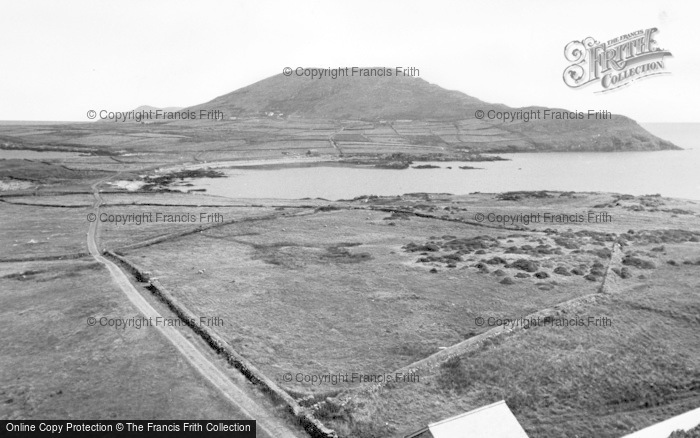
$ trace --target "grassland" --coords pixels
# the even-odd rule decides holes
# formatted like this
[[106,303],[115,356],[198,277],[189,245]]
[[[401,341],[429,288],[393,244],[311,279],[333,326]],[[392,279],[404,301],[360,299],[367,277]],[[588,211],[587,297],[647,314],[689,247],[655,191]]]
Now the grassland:
[[[53,207],[30,205],[17,205],[10,202],[2,202],[0,206],[3,226],[0,230],[0,238],[3,248],[1,260],[43,257],[73,256],[87,253],[86,234],[87,215],[91,210],[86,206],[85,198],[74,198],[63,200],[68,207],[57,206]],[[37,197],[32,197],[29,201],[36,201]]]
[[[571,309],[567,318],[610,317],[611,327],[534,327],[493,343],[486,344],[478,351],[447,362],[437,370],[420,370],[420,383],[388,385],[381,392],[352,399],[347,409],[353,410],[355,425],[367,421],[387,435],[397,436],[433,422],[504,398],[530,436],[595,437],[617,437],[697,407],[700,381],[700,338],[698,334],[699,286],[697,272],[700,253],[697,243],[664,245],[664,253],[657,258],[658,268],[652,271],[635,269],[630,279],[618,282],[618,293],[601,298],[595,304]],[[352,423],[333,420],[339,428],[353,429]],[[668,265],[671,260],[688,261],[693,264]]]
[[111,327],[88,326],[87,317],[128,318],[138,316],[126,298],[112,286],[106,270],[99,263],[82,260],[65,262],[0,263],[0,314],[2,322],[0,333],[0,417],[11,420],[26,419],[124,419],[188,418],[219,419],[237,415],[230,406],[194,372],[174,348],[152,328],[118,330]]
[[[697,406],[700,376],[698,270],[700,263],[700,208],[697,203],[660,197],[589,193],[524,192],[468,195],[414,194],[392,197],[369,196],[335,202],[320,200],[241,200],[168,191],[161,187],[130,192],[103,184],[101,213],[109,215],[186,215],[196,220],[100,224],[99,247],[116,251],[149,272],[194,314],[226,321],[213,330],[265,374],[344,437],[399,436],[431,422],[504,398],[531,436],[618,436]],[[258,159],[392,163],[416,157],[481,159],[478,154],[518,138],[477,121],[408,123],[314,121],[265,118],[232,121],[138,125],[0,126],[1,147],[86,153],[76,159],[0,160],[0,180],[28,183],[0,194],[0,286],[3,317],[0,350],[3,418],[104,418],[105,411],[117,418],[227,418],[235,415],[158,334],[145,330],[118,331],[85,326],[87,316],[136,316],[100,266],[83,257],[95,181],[147,181],[172,180],[166,172],[213,168]],[[376,387],[361,379],[310,381],[314,376],[388,374],[487,332],[492,326],[477,323],[478,318],[516,318],[599,292],[607,271],[606,283],[614,292],[565,308],[571,318],[606,317],[613,325],[602,327],[534,327],[492,340],[435,368],[417,369],[419,379]],[[608,221],[497,222],[479,217],[542,213],[577,214],[611,215]],[[608,271],[614,242],[621,246],[620,260]],[[199,216],[216,213],[222,220],[209,221]]]
[[[350,372],[379,373],[393,370],[476,333],[475,316],[495,307],[502,316],[525,313],[595,290],[596,284],[577,277],[562,278],[557,282],[522,281],[516,289],[499,285],[502,278],[474,265],[503,252],[500,248],[482,255],[467,257],[454,268],[439,267],[443,274],[435,275],[429,271],[438,263],[420,263],[416,254],[406,251],[407,235],[429,240],[433,234],[446,235],[450,233],[494,245],[509,240],[507,231],[494,234],[493,240],[481,238],[483,231],[469,225],[458,225],[419,218],[402,221],[400,225],[389,225],[388,213],[360,211],[331,211],[293,217],[281,217],[273,221],[253,221],[222,227],[125,253],[154,275],[195,313],[205,315],[220,314],[233,323],[220,330],[234,347],[271,375],[279,377],[288,372],[311,374]],[[299,393],[333,390],[333,385],[305,385],[301,382],[279,382]],[[188,256],[173,260],[171,253],[183,245],[188,248]]]
[[[420,370],[420,381],[391,386],[365,400],[362,382],[307,382],[304,377],[351,373],[377,375],[391,372],[490,328],[474,324],[478,316],[515,319],[568,300],[598,292],[614,240],[623,244],[623,263],[615,270],[626,277],[621,287],[633,289],[672,266],[683,266],[691,274],[696,262],[697,233],[667,230],[697,223],[697,207],[691,202],[655,197],[628,197],[608,194],[512,193],[501,195],[452,196],[419,194],[392,198],[370,197],[324,205],[291,205],[291,210],[277,205],[269,218],[270,207],[237,207],[238,213],[254,217],[264,211],[264,219],[239,221],[183,236],[176,235],[150,245],[124,251],[125,256],[149,271],[189,309],[203,316],[221,316],[231,323],[216,329],[232,346],[300,400],[322,401],[328,396],[351,401],[329,415],[327,405],[317,405],[330,424],[349,434],[376,433],[394,436],[459,411],[485,404],[479,391],[470,405],[462,390],[465,382],[443,387],[438,401],[415,404],[424,415],[411,417],[412,409],[397,421],[370,420],[380,413],[394,419],[410,400],[392,397],[395,391],[421,397],[425,380],[431,392],[435,383],[447,381],[436,372]],[[492,346],[513,345],[533,355],[564,357],[585,377],[602,365],[600,357],[592,361],[580,356],[588,347],[577,335],[590,342],[606,337],[611,352],[622,332],[617,324],[613,328],[543,329],[526,333],[558,334],[541,341],[545,347],[528,349],[513,339]],[[591,425],[591,412],[577,410],[580,399],[572,400],[568,416],[537,410],[541,416],[529,423],[526,410],[515,412],[534,437],[542,435],[551,425],[571,416],[573,434],[598,433],[601,429],[626,430],[649,423],[637,421],[644,415],[632,413],[606,416],[607,420]],[[582,211],[609,212],[615,220],[598,224],[519,224],[513,229],[473,221],[475,213],[558,212]],[[614,307],[615,297],[589,308],[575,309],[583,316],[607,317],[633,325],[623,307]],[[663,346],[674,352],[665,331],[630,352],[624,367],[640,360],[644,350]],[[138,232],[114,229],[105,234],[111,244],[142,239]],[[658,419],[689,406],[672,398],[658,401]],[[488,374],[485,368],[461,370],[467,358],[453,362],[456,376]],[[680,308],[683,321],[692,314],[697,297],[690,295]],[[671,361],[695,376],[698,362],[683,365],[680,356]],[[626,376],[621,368],[611,387],[619,391]],[[441,406],[447,396],[459,401],[448,412]],[[550,382],[552,392],[572,370],[565,367],[561,379]],[[509,391],[505,388],[486,397],[491,401]],[[500,366],[484,360],[484,367],[496,370]],[[185,246],[188,256],[172,257]],[[524,375],[540,375],[528,367]],[[567,357],[555,349],[569,349]],[[292,381],[285,381],[286,373],[293,373]],[[502,284],[504,278],[512,279],[512,285]],[[619,344],[626,350],[630,338]],[[694,376],[680,386],[692,385]],[[541,370],[542,378],[553,375]]]

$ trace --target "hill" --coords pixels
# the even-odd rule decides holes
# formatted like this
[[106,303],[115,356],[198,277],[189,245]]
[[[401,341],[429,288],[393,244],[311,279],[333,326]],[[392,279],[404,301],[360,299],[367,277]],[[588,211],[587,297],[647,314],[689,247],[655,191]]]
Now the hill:
[[480,100],[460,92],[447,90],[418,78],[397,76],[387,77],[347,77],[312,79],[308,77],[286,76],[279,74],[222,96],[191,109],[221,110],[228,116],[242,116],[257,115],[271,112],[306,118],[360,120],[399,119],[418,120],[458,120],[466,118],[487,104]]
[[[182,111],[218,110],[224,114],[224,118],[271,117],[278,119],[316,119],[320,120],[412,123],[415,128],[414,134],[434,145],[457,146],[481,151],[502,152],[543,151],[637,151],[681,149],[671,143],[652,135],[628,117],[608,113],[607,118],[596,118],[584,113],[571,120],[571,111],[542,107],[513,108],[500,104],[488,103],[458,91],[448,90],[419,78],[399,76],[381,77],[348,76],[315,78],[279,74]],[[505,120],[501,117],[489,117],[497,113],[512,113],[516,120]],[[539,117],[521,118],[524,113],[533,114],[539,111]],[[484,111],[485,117],[479,119],[475,115],[478,110]]]

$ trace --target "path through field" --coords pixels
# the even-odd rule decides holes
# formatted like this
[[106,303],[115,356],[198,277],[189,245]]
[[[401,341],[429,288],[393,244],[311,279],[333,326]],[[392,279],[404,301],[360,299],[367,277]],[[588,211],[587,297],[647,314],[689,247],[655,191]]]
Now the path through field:
[[[257,436],[274,438],[279,437],[299,437],[298,433],[293,431],[280,420],[267,413],[265,408],[250,396],[233,380],[225,374],[175,328],[171,326],[155,326],[176,348],[201,375],[220,391],[235,409],[236,420],[253,419],[257,421]],[[91,222],[87,237],[88,249],[93,258],[107,268],[114,281],[138,310],[147,318],[163,317],[160,313],[146,301],[131,283],[128,278],[118,266],[102,256],[97,244],[96,239],[99,220],[99,208],[103,201],[100,195],[99,186],[105,180],[101,180],[91,186],[95,197],[94,210],[98,220]]]

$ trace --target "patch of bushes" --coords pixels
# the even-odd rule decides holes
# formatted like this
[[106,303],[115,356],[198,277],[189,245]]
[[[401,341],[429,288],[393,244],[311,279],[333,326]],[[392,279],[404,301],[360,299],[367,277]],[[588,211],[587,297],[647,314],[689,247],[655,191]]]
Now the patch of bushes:
[[506,260],[500,257],[498,257],[496,256],[486,261],[487,264],[495,265],[498,264],[506,264]]
[[514,262],[504,267],[509,268],[513,268],[532,273],[537,272],[540,266],[535,262],[531,260],[523,259],[519,259]]
[[571,250],[578,249],[581,247],[580,246],[577,242],[570,238],[562,237],[557,237],[553,239],[555,243],[560,246]]
[[559,266],[555,268],[553,272],[559,275],[566,276],[571,276],[572,274],[563,266]]
[[457,238],[445,241],[441,246],[446,250],[459,250],[474,251],[486,249],[499,246],[498,240],[489,236],[474,236],[476,237],[464,238]]
[[469,388],[472,384],[472,380],[463,365],[460,357],[453,357],[440,365],[440,373],[437,380],[438,381],[438,385],[444,389],[462,392]]
[[412,242],[409,243],[402,248],[407,252],[435,252],[440,250],[440,248],[437,244],[433,243],[428,243],[423,245],[419,245]]
[[636,232],[634,230],[630,230],[625,234],[621,235],[621,238],[634,241],[639,244],[656,244],[671,243],[698,242],[700,239],[698,238],[699,234],[696,232],[684,230],[674,229],[672,230],[644,230]]
[[593,268],[590,270],[590,274],[595,276],[600,277],[604,276],[604,272],[602,269],[598,268]]
[[645,260],[635,256],[627,255],[622,261],[622,265],[632,266],[641,269],[655,269],[656,267],[654,263],[648,260]]
[[351,420],[352,418],[350,414],[345,407],[338,404],[325,401],[326,402],[319,403],[314,411],[315,417],[322,421],[333,420],[338,420],[346,422]]
[[462,257],[457,254],[450,254],[442,256],[429,256],[423,257],[418,259],[418,262],[423,263],[432,263],[430,262],[444,263],[448,264],[448,267],[456,267],[456,263],[462,261]]
[[327,252],[320,257],[337,263],[357,263],[372,260],[372,255],[366,252],[355,253],[351,253],[347,248],[340,246],[333,246],[327,248]]
[[602,259],[610,259],[612,254],[611,250],[607,248],[602,248],[600,249],[587,251],[587,252],[597,256],[598,257]]

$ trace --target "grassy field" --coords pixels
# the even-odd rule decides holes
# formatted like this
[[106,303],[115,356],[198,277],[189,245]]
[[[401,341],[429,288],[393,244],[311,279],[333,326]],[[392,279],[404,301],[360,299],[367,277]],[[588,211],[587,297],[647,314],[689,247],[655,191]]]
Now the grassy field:
[[[618,436],[691,408],[698,382],[697,305],[696,263],[700,263],[697,232],[680,231],[682,227],[699,230],[695,203],[654,197],[623,197],[605,194],[520,194],[459,196],[415,194],[401,197],[367,198],[293,210],[302,217],[286,216],[278,205],[275,219],[239,222],[125,252],[127,257],[146,269],[197,315],[222,317],[228,323],[216,329],[231,345],[298,399],[332,396],[351,401],[338,409],[320,405],[319,416],[347,436],[399,436],[430,422],[505,398],[531,436],[549,436],[552,430],[563,436]],[[613,241],[622,242],[622,265],[616,266],[609,282],[621,293],[570,309],[570,318],[609,318],[611,327],[537,327],[486,345],[477,352],[452,361],[436,370],[418,370],[418,379],[391,384],[372,396],[357,390],[367,385],[362,379],[391,372],[493,327],[476,324],[476,317],[514,319],[599,290]],[[609,212],[614,219],[606,223],[533,224],[513,230],[485,222],[482,227],[471,223],[475,213],[587,212]],[[347,380],[310,381],[344,373],[351,377]]]
[[[607,317],[612,321],[610,326],[534,327],[497,342],[485,345],[478,351],[451,361],[436,370],[421,370],[420,383],[388,385],[378,394],[353,399],[348,409],[353,411],[353,422],[330,420],[338,429],[349,431],[366,421],[385,436],[400,436],[427,424],[504,398],[530,437],[560,436],[565,437],[617,437],[697,407],[700,381],[700,306],[700,285],[697,274],[700,251],[699,243],[665,244],[665,252],[659,256],[657,270],[633,269],[631,279],[617,281],[618,293],[604,297],[592,305],[575,308],[568,314],[569,318]],[[675,266],[667,264],[671,259],[679,263]]]
[[0,393],[0,417],[4,419],[142,419],[187,418],[220,419],[237,415],[213,388],[207,385],[174,348],[153,328],[118,330],[112,327],[88,326],[87,317],[128,318],[139,316],[125,297],[112,284],[106,270],[93,261],[10,263],[0,263]]
[[[65,254],[87,253],[86,232],[88,223],[87,214],[92,211],[89,207],[68,208],[56,207],[45,207],[29,205],[15,205],[3,201],[0,205],[0,221],[4,225],[0,229],[0,241],[3,248],[0,259],[10,259],[26,257],[38,257],[57,256]],[[65,205],[80,202],[76,205],[84,205],[86,198],[67,199]]]
[[[411,122],[379,123],[360,123],[352,121],[329,121],[262,117],[214,122],[198,120],[185,122],[159,123],[145,126],[133,123],[98,123],[76,124],[69,127],[56,125],[36,126],[0,126],[0,148],[80,152],[89,156],[59,160],[75,171],[85,172],[89,169],[118,170],[119,166],[134,160],[143,163],[163,163],[174,160],[203,161],[236,160],[263,158],[278,158],[291,155],[303,155],[308,151],[329,157],[338,156],[341,152],[345,155],[379,155],[397,153],[460,155],[465,148],[478,152],[489,151],[488,144],[483,142],[484,136],[493,144],[509,143],[513,145],[523,143],[508,132],[491,127],[488,123],[477,122],[477,126],[441,122],[429,123]],[[340,146],[340,151],[331,144],[330,139]],[[54,168],[55,173],[67,171]]]
[[[518,317],[598,289],[601,279],[588,280],[579,275],[558,275],[552,271],[562,264],[570,268],[585,265],[587,273],[603,260],[592,253],[554,254],[555,243],[543,233],[514,235],[510,230],[489,230],[486,236],[482,227],[424,218],[392,220],[392,214],[374,211],[332,210],[304,216],[230,225],[125,253],[128,257],[147,269],[198,315],[221,315],[232,324],[217,329],[237,349],[272,377],[281,378],[288,372],[312,375],[343,373],[379,374],[393,370],[485,330],[475,324],[475,318],[488,313],[502,317]],[[348,385],[312,384],[279,381],[282,385],[299,394],[333,391]],[[440,249],[427,251],[437,260],[424,261],[421,253],[408,250],[410,243],[435,245]],[[552,243],[550,254],[537,254],[527,249],[518,254],[505,252],[512,246],[531,248]],[[505,264],[528,259],[539,268],[530,273]],[[181,247],[188,247],[187,256],[171,257]],[[460,261],[444,257],[461,250]],[[501,284],[505,277],[513,279],[513,285]]]
[[[215,328],[234,348],[344,437],[397,436],[454,415],[504,398],[530,436],[619,436],[697,406],[700,377],[699,324],[700,208],[695,202],[648,196],[590,193],[521,192],[459,196],[420,193],[393,197],[366,197],[336,202],[321,200],[241,200],[163,191],[126,192],[104,184],[102,212],[109,215],[185,215],[196,218],[185,222],[102,223],[98,237],[101,248],[119,250],[157,279],[194,314],[226,321]],[[85,325],[87,316],[136,317],[101,266],[88,259],[15,262],[11,259],[71,256],[86,252],[87,213],[92,212],[90,187],[96,180],[133,181],[157,177],[193,162],[202,169],[231,161],[267,158],[353,159],[379,165],[382,158],[400,164],[417,155],[436,158],[473,157],[476,151],[529,148],[518,134],[475,120],[459,122],[347,122],[259,117],[255,119],[141,125],[100,123],[65,126],[0,126],[0,148],[87,153],[71,159],[0,160],[0,183],[21,182],[22,190],[2,192],[0,202],[0,304],[3,320],[0,341],[1,418],[228,418],[235,415],[158,334],[146,329],[121,331]],[[417,370],[417,377],[367,392],[370,381],[493,328],[478,318],[513,319],[600,291],[614,241],[621,245],[621,260],[605,283],[615,293],[566,309],[569,318],[606,318],[607,326],[535,327],[499,338],[436,368]],[[492,221],[489,216],[544,214],[586,215],[587,221]],[[224,224],[199,216],[217,213]],[[610,220],[589,221],[588,213]],[[177,188],[187,190],[188,180],[181,180]]]
[[136,206],[126,205],[122,206],[107,207],[100,210],[106,215],[101,218],[114,221],[101,223],[100,240],[105,248],[118,248],[129,245],[138,244],[173,234],[195,231],[201,227],[215,226],[225,222],[247,220],[252,218],[272,216],[275,212],[274,208],[254,207],[239,207],[213,206],[205,207],[189,206],[179,207],[154,205],[144,206]]

